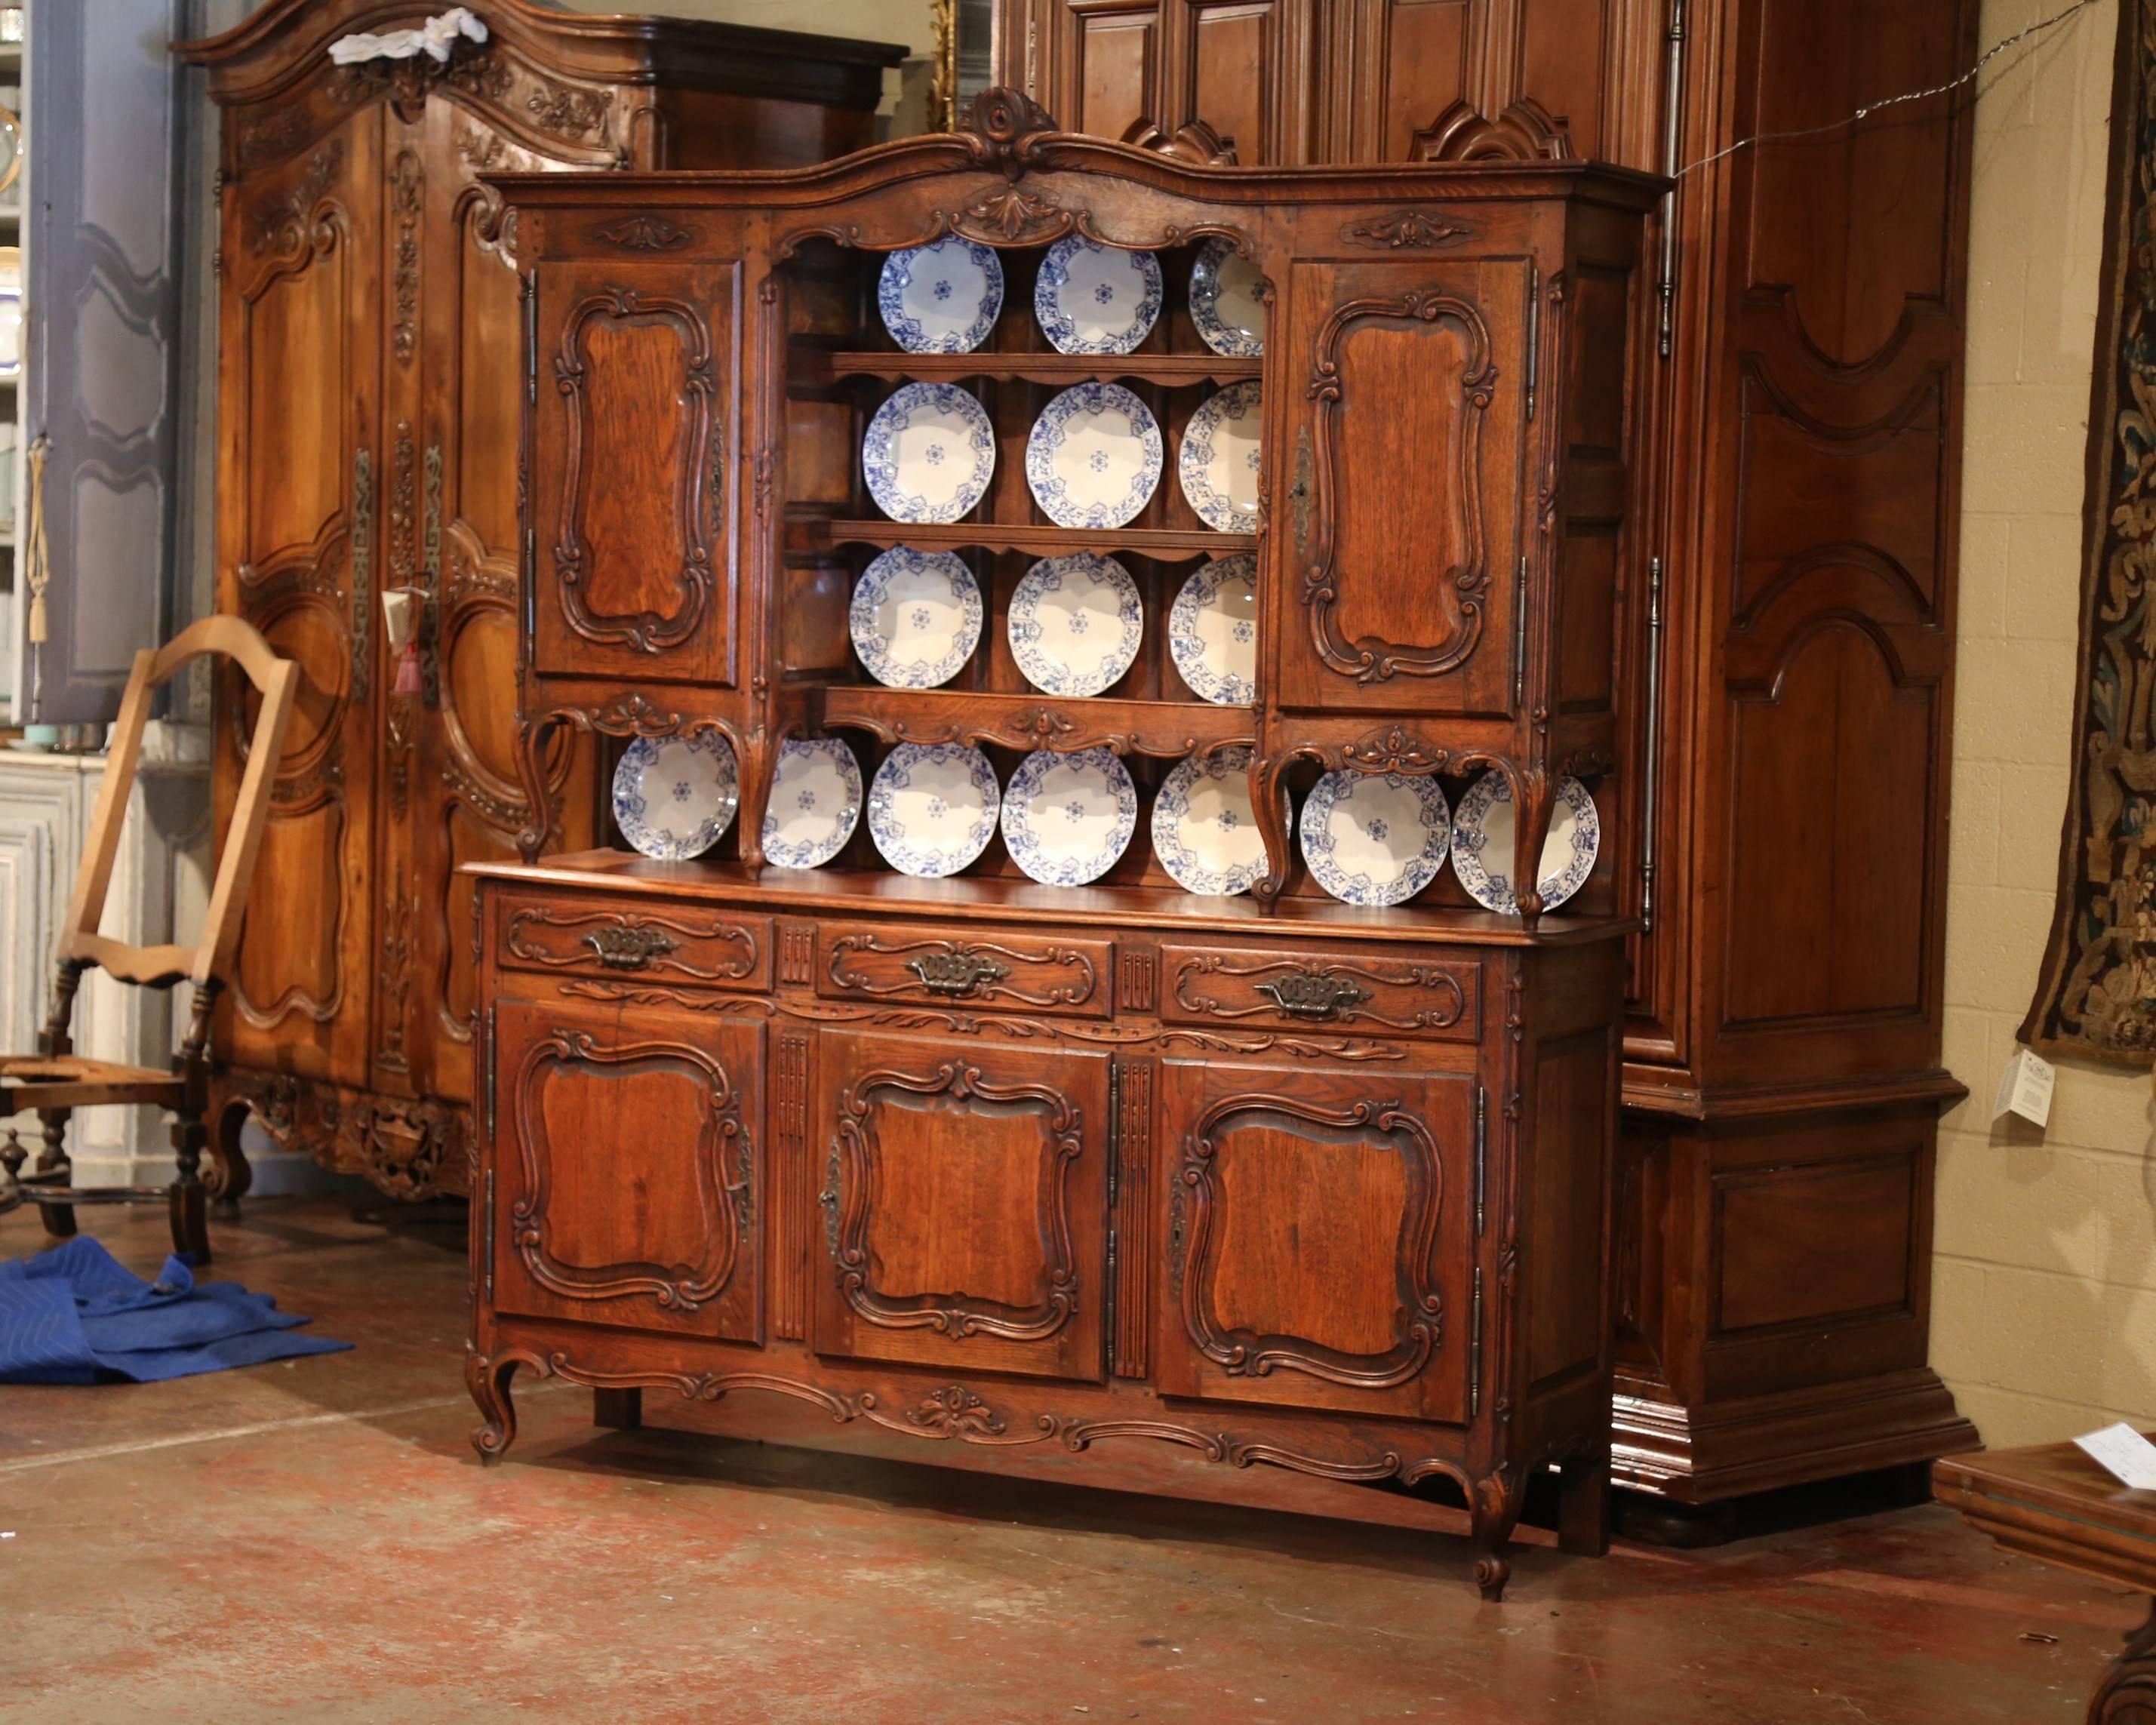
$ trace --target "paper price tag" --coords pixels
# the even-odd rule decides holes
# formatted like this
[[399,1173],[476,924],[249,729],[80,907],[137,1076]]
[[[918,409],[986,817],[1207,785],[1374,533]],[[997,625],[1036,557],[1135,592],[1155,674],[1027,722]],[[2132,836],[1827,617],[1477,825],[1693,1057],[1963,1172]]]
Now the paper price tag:
[[2127,1486],[2138,1490],[2156,1490],[2156,1446],[2128,1424],[2122,1422],[2075,1439],[2076,1445]]
[[2055,1067],[2027,1047],[2018,1047],[2003,1070],[1994,1103],[1994,1121],[2014,1112],[2041,1127],[2046,1124],[2055,1081]]

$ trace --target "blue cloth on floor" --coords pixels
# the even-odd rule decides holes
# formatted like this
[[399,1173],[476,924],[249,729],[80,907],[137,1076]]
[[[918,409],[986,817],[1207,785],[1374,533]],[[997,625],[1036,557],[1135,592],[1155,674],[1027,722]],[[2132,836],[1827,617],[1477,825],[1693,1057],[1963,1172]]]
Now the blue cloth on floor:
[[84,1384],[119,1380],[158,1381],[295,1356],[341,1351],[353,1344],[292,1332],[311,1320],[277,1311],[274,1299],[230,1282],[197,1283],[185,1260],[169,1256],[156,1285],[146,1283],[120,1265],[94,1237],[79,1236],[30,1258],[0,1262],[0,1384]]

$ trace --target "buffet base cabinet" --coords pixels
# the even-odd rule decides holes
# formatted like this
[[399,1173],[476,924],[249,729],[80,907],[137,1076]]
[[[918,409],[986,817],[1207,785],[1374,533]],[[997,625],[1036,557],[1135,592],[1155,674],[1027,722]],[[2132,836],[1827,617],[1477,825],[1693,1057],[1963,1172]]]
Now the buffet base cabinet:
[[1344,1481],[1455,1481],[1471,1510],[1478,1585],[1498,1598],[1528,1475],[1559,1465],[1566,1550],[1606,1549],[1610,1404],[1608,1244],[1622,922],[1584,917],[1529,935],[1517,919],[1459,917],[1424,941],[1342,906],[1260,916],[1245,902],[1160,894],[1106,918],[1071,911],[1065,894],[1009,883],[678,868],[599,853],[480,872],[485,1082],[472,1234],[474,1324],[468,1367],[482,1457],[501,1456],[515,1435],[510,1381],[520,1368],[619,1394],[665,1386],[700,1400],[762,1390],[929,1440],[1084,1450],[1106,1438],[1158,1438],[1237,1467],[1264,1462]]

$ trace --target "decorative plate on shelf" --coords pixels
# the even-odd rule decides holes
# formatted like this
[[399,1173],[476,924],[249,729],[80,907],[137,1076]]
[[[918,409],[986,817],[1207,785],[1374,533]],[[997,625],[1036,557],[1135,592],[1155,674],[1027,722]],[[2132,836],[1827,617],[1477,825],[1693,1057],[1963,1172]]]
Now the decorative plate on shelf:
[[1055,243],[1047,251],[1036,279],[1034,306],[1039,325],[1058,352],[1067,354],[1111,356],[1132,353],[1152,328],[1163,304],[1163,280],[1155,254],[1114,247],[1075,234]]
[[977,860],[995,830],[1001,796],[992,765],[979,750],[960,744],[901,744],[894,748],[875,775],[867,804],[871,837],[880,854],[896,870],[918,878],[937,878],[957,873]]
[[1193,265],[1188,298],[1193,321],[1201,338],[1212,351],[1226,357],[1257,357],[1263,354],[1267,311],[1260,296],[1263,278],[1255,262],[1240,255],[1229,239],[1216,237],[1204,244]]
[[878,305],[886,327],[903,350],[917,353],[962,353],[976,350],[990,333],[1002,307],[1004,286],[1000,261],[992,249],[954,236],[892,253],[886,259],[879,278]]
[[14,191],[19,181],[24,158],[22,129],[18,117],[12,110],[0,105],[0,198]]
[[16,246],[0,247],[0,379],[20,377],[23,363],[23,289],[21,249]]
[[861,663],[879,682],[893,688],[926,689],[939,686],[957,674],[978,644],[984,606],[971,568],[955,553],[896,547],[880,553],[865,568],[854,591],[849,617],[850,637]]
[[1043,884],[1071,886],[1090,883],[1112,866],[1127,849],[1136,826],[1137,798],[1129,773],[1111,750],[1103,747],[1066,753],[1042,749],[1028,755],[1014,773],[1003,805],[1002,827],[1006,849],[1025,874]]
[[1332,896],[1352,905],[1378,906],[1401,904],[1428,887],[1444,865],[1452,822],[1446,800],[1435,778],[1341,771],[1328,772],[1315,786],[1301,814],[1300,838],[1303,855],[1318,884]]
[[1007,635],[1019,669],[1035,687],[1050,695],[1081,698],[1100,695],[1122,677],[1136,659],[1142,636],[1142,609],[1138,587],[1122,565],[1111,556],[1078,553],[1040,560],[1029,570],[1013,593],[1007,619]]
[[1193,415],[1185,431],[1178,457],[1178,476],[1183,495],[1201,520],[1217,531],[1255,533],[1260,463],[1260,383],[1252,379],[1223,389],[1204,402]]
[[1164,460],[1161,430],[1147,407],[1129,390],[1113,383],[1090,382],[1064,390],[1048,403],[1029,434],[1025,465],[1029,486],[1040,506],[1056,526],[1105,530],[1126,525],[1142,510],[1158,486]]
[[614,773],[612,791],[613,814],[623,837],[636,851],[656,860],[671,861],[696,858],[716,844],[732,822],[738,803],[738,768],[732,746],[715,732],[702,732],[685,737],[639,737],[626,748]]
[[1248,773],[1252,750],[1235,747],[1187,757],[1164,778],[1153,805],[1152,831],[1154,852],[1168,875],[1188,893],[1209,896],[1231,896],[1245,892],[1265,874],[1267,858],[1253,809]]
[[774,866],[796,870],[814,869],[829,862],[844,849],[857,826],[863,801],[863,783],[858,762],[849,744],[837,738],[795,739],[785,741],[779,752],[762,834],[765,858]]
[[862,459],[869,488],[877,505],[891,518],[911,524],[956,522],[980,502],[993,472],[996,454],[993,429],[987,412],[972,394],[956,384],[916,382],[901,386],[876,410],[865,439]]
[[1245,552],[1209,562],[1188,577],[1171,607],[1168,625],[1169,649],[1176,669],[1188,687],[1203,699],[1219,705],[1254,706],[1257,658],[1257,599],[1255,554]]
[[[1454,870],[1468,895],[1486,909],[1506,915],[1517,912],[1517,898],[1512,876],[1516,829],[1512,786],[1500,772],[1484,773],[1462,795],[1451,843]],[[1553,910],[1573,896],[1589,876],[1599,850],[1599,813],[1584,784],[1577,778],[1565,777],[1556,786],[1551,822],[1539,861],[1540,889],[1545,911]]]

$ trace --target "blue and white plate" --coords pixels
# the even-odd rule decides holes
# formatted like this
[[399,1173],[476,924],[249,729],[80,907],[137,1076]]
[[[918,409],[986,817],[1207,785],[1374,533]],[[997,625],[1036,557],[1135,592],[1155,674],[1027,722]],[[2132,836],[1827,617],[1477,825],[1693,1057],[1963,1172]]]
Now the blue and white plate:
[[1254,706],[1257,660],[1257,594],[1255,554],[1245,552],[1206,564],[1189,576],[1172,605],[1168,620],[1168,644],[1173,664],[1186,685],[1203,699],[1219,705]]
[[915,382],[903,385],[882,404],[871,420],[863,446],[864,470],[873,499],[889,517],[911,524],[956,522],[980,502],[994,470],[996,449],[993,425],[986,411],[972,394],[956,384]]
[[878,851],[894,868],[915,877],[936,878],[955,874],[977,860],[995,832],[1001,795],[992,765],[979,750],[959,744],[901,744],[893,749],[875,776],[868,801],[869,827]]
[[1267,860],[1260,831],[1254,816],[1248,772],[1252,750],[1238,747],[1184,759],[1164,778],[1152,809],[1152,831],[1154,852],[1168,875],[1188,893],[1229,896],[1246,891],[1265,873]]
[[975,350],[987,339],[1002,308],[1004,285],[999,259],[991,248],[951,236],[925,245],[895,251],[886,259],[879,281],[878,305],[885,326],[902,349],[916,353],[961,353]]
[[842,851],[857,826],[863,801],[863,782],[856,758],[848,743],[836,738],[792,739],[782,744],[762,829],[762,846],[767,862],[780,868],[803,870],[823,866]]
[[612,798],[613,817],[624,839],[638,852],[659,860],[683,860],[699,856],[717,842],[734,819],[739,795],[737,761],[731,744],[714,732],[702,732],[685,737],[639,737],[629,743],[613,776]]
[[1225,388],[1205,401],[1190,418],[1179,451],[1178,475],[1183,493],[1201,521],[1219,531],[1255,533],[1261,461],[1260,437],[1261,402],[1260,382],[1252,380]]
[[1056,242],[1047,251],[1036,280],[1034,306],[1041,328],[1057,351],[1067,354],[1113,356],[1133,352],[1152,328],[1163,300],[1162,274],[1155,254],[1109,246],[1075,234]]
[[925,689],[940,686],[958,673],[977,647],[984,619],[982,596],[973,572],[957,554],[899,547],[883,552],[867,566],[855,589],[849,615],[850,637],[862,664],[880,683],[894,688]]
[[[1517,896],[1512,880],[1516,828],[1512,786],[1502,773],[1492,769],[1476,780],[1462,796],[1451,844],[1455,872],[1469,896],[1485,908],[1504,915],[1517,912]],[[1590,875],[1599,850],[1599,813],[1582,782],[1567,776],[1556,786],[1551,822],[1539,861],[1540,890],[1545,911],[1553,910],[1575,895]]]
[[1442,790],[1433,778],[1342,771],[1331,772],[1320,779],[1302,809],[1300,824],[1301,849],[1314,878],[1329,894],[1349,904],[1373,906],[1397,905],[1412,898],[1430,885],[1444,865],[1450,833],[1450,813]]
[[1111,556],[1077,553],[1035,562],[1013,593],[1007,619],[1007,637],[1019,670],[1035,687],[1048,694],[1078,698],[1100,695],[1122,678],[1137,658],[1142,635],[1142,608],[1138,588],[1124,567]]
[[1130,774],[1112,751],[1104,747],[1067,753],[1038,749],[1019,763],[1004,798],[1001,822],[1005,845],[1012,858],[1029,876],[1044,884],[1073,886],[1092,881],[1112,866],[1127,847],[1136,825],[1137,798]]
[[1088,382],[1060,392],[1045,408],[1029,434],[1025,467],[1029,486],[1043,511],[1059,526],[1103,529],[1124,526],[1142,510],[1158,486],[1163,465],[1163,444],[1158,425],[1145,404],[1128,389],[1112,383]]
[[1226,357],[1255,357],[1263,355],[1267,311],[1261,296],[1263,278],[1255,262],[1240,255],[1228,239],[1214,237],[1201,249],[1192,270],[1188,299],[1194,324],[1203,341],[1214,352]]

